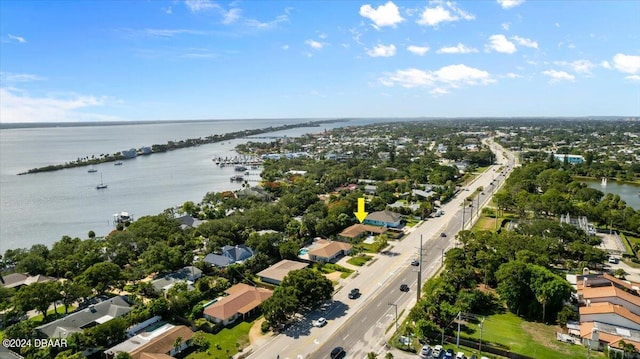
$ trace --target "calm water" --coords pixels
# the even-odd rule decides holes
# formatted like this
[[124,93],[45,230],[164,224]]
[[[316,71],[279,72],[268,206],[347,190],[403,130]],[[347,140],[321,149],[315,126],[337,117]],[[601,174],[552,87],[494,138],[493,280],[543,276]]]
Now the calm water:
[[[229,177],[234,174],[233,168],[219,168],[210,160],[215,156],[235,156],[233,149],[242,139],[178,150],[124,161],[122,167],[107,163],[96,166],[98,173],[88,173],[86,167],[20,176],[15,174],[35,167],[66,162],[80,157],[116,152],[133,147],[137,148],[167,141],[201,137],[209,135],[307,121],[290,119],[286,120],[258,120],[147,124],[111,126],[10,129],[0,131],[0,254],[8,249],[27,248],[34,244],[41,243],[49,246],[64,235],[86,238],[89,230],[94,230],[99,237],[113,229],[112,219],[114,213],[126,211],[138,218],[145,215],[155,215],[166,209],[187,201],[199,202],[207,192],[240,189],[242,184],[229,182]],[[298,128],[277,133],[292,136],[348,125],[371,123],[365,119],[316,127]],[[108,189],[95,190],[101,174]],[[256,170],[249,178],[259,179]]]
[[610,193],[619,195],[621,199],[625,201],[628,206],[633,208],[636,210],[640,209],[640,197],[638,194],[640,190],[640,186],[629,184],[623,183],[619,183],[615,181],[608,181],[606,186],[602,186],[601,181],[585,181],[584,182],[590,187],[601,191],[605,193]]

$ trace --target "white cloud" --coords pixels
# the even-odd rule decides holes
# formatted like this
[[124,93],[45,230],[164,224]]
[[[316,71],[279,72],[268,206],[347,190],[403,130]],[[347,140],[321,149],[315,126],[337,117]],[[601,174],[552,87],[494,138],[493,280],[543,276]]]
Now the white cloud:
[[504,9],[509,9],[520,5],[526,1],[524,0],[497,0],[497,3]]
[[8,34],[8,37],[12,40],[14,40],[20,43],[25,43],[27,42],[24,37],[12,35],[13,34]]
[[396,52],[396,47],[392,44],[388,45],[384,45],[380,44],[369,50],[368,49],[367,54],[372,57],[389,57],[394,56]]
[[235,22],[239,19],[241,18],[241,9],[237,8],[232,8],[227,11],[221,9],[223,20],[222,19],[223,24],[230,24]]
[[259,29],[269,29],[277,27],[279,24],[290,21],[287,12],[289,11],[285,10],[285,14],[278,15],[275,19],[267,22],[263,22],[255,19],[245,19],[245,25]]
[[522,78],[522,75],[521,75],[514,73],[506,73],[508,74],[504,75],[504,77],[511,78],[511,79],[518,78]]
[[320,42],[313,40],[309,39],[304,42],[312,48],[318,50],[323,48],[324,44]]
[[486,85],[495,82],[495,81],[488,72],[460,64],[446,66],[434,71],[428,71],[412,68],[402,70],[398,70],[392,73],[388,73],[379,80],[381,84],[391,87],[396,85],[407,88],[426,87],[433,87],[430,92],[433,95],[442,95],[450,92],[451,89],[458,88],[463,86]]
[[167,14],[172,14],[172,6],[168,6],[167,8],[161,8],[161,10]]
[[630,80],[628,81],[640,82],[640,75],[628,75],[630,76],[626,76],[625,79]]
[[611,64],[607,61],[602,61],[600,65],[604,68],[609,69],[611,69],[612,68]]
[[76,121],[85,122],[88,120],[116,120],[116,118],[109,116],[81,111],[88,108],[104,106],[106,103],[106,98],[97,98],[93,96],[85,96],[75,95],[64,98],[50,96],[44,97],[31,97],[26,93],[16,89],[0,88],[0,97],[2,100],[0,103],[0,120],[5,123],[26,122],[67,122]]
[[427,52],[429,51],[429,47],[423,46],[419,46],[411,45],[407,47],[407,50],[412,53],[417,55],[422,56]]
[[558,28],[560,28],[560,24],[557,22],[556,21],[555,26]]
[[459,43],[455,46],[451,47],[444,47],[437,50],[437,53],[442,54],[460,54],[477,53],[478,51],[477,49],[470,47],[467,46],[461,43]]
[[575,76],[568,73],[564,71],[550,70],[546,70],[548,71],[544,71],[541,73],[551,78],[550,82],[558,82],[564,80],[573,81],[575,80]]
[[0,80],[8,83],[23,82],[40,81],[45,80],[45,78],[34,74],[18,73],[0,72]]
[[464,11],[456,6],[455,2],[450,1],[444,2],[440,1],[438,5],[434,7],[426,7],[417,22],[418,24],[436,27],[441,23],[446,22],[453,22],[461,20],[467,20],[467,21],[475,19],[475,16]]
[[517,51],[515,44],[509,41],[505,36],[500,34],[495,34],[497,35],[492,35],[489,39],[490,43],[485,46],[487,50],[491,50],[502,53],[506,53],[511,54]]
[[359,14],[364,17],[370,19],[374,24],[373,26],[378,29],[378,28],[386,26],[397,27],[395,26],[405,20],[400,16],[398,8],[392,1],[388,1],[385,5],[381,5],[374,9],[371,5],[367,4],[360,7]]
[[635,74],[640,71],[640,56],[628,55],[623,54],[618,52],[613,58],[613,67],[622,72],[631,74]]
[[[178,35],[184,34],[193,35],[203,35],[206,33],[198,30],[182,29],[154,29],[146,28],[141,31],[144,35],[160,37],[172,37]],[[130,31],[126,30],[132,33],[139,32],[136,30]]]
[[209,0],[185,0],[185,4],[192,12],[196,12],[210,9],[214,8],[218,8],[217,4],[213,3]]
[[282,45],[281,48],[283,50],[287,50],[289,49],[289,45],[285,44],[286,45]]
[[506,22],[504,23],[502,23],[501,26],[504,30],[509,31],[510,27],[510,23]]
[[514,36],[510,38],[515,41],[518,45],[526,47],[534,48],[538,49],[538,43],[535,41],[531,40],[527,38],[523,38],[518,36]]
[[561,61],[555,61],[554,64],[561,66],[567,66],[571,68],[573,72],[585,74],[590,74],[592,69],[597,66],[590,61],[582,59],[583,60],[576,60],[571,62]]

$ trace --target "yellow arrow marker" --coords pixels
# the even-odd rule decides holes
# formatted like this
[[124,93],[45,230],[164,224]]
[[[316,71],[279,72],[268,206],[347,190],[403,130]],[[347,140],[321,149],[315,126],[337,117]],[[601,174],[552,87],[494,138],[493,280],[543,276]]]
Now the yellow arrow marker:
[[364,221],[368,214],[368,212],[365,212],[365,199],[363,198],[358,198],[358,211],[354,213],[361,224]]

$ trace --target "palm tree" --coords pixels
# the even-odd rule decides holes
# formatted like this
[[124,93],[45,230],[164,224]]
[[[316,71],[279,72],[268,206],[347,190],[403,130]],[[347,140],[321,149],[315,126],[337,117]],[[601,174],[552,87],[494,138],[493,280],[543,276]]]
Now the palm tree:
[[387,352],[385,356],[385,359],[393,359],[394,357],[392,353],[391,352]]
[[374,352],[371,352],[367,353],[367,359],[376,359],[378,355]]

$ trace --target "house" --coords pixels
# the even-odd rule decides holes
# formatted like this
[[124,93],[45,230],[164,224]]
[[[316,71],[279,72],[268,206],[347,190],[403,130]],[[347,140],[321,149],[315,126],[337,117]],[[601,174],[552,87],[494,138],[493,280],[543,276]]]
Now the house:
[[246,284],[241,283],[233,286],[225,291],[228,295],[211,305],[205,308],[204,313],[204,317],[213,322],[218,324],[227,325],[242,317],[243,320],[257,311],[259,307],[266,299],[270,298],[273,293],[272,291],[264,288],[250,286]]
[[401,226],[401,214],[387,210],[370,213],[362,223],[377,226],[397,228]]
[[373,185],[366,185],[365,184],[364,189],[365,194],[369,194],[372,195],[376,194],[377,190],[377,186]]
[[[182,325],[177,326],[170,324],[166,324],[151,331],[138,334],[131,338],[105,351],[104,353],[107,359],[113,359],[118,353],[123,352],[130,354],[132,359],[138,359],[171,358],[178,353],[186,349],[190,345],[194,332],[186,326]],[[179,338],[180,345],[178,347],[174,346]]]
[[319,239],[310,247],[307,253],[311,261],[320,262],[332,262],[341,256],[350,254],[352,250],[352,246],[351,244],[338,241],[330,241],[322,239]]
[[624,290],[612,285],[608,286],[600,287],[587,287],[583,289],[581,299],[589,305],[596,303],[606,302],[622,306],[626,308],[631,312],[637,315],[640,315],[640,297],[631,294]]
[[24,357],[12,351],[4,346],[0,345],[0,358],[5,359],[23,359]]
[[176,219],[180,224],[180,228],[184,230],[184,229],[189,228],[197,228],[201,223],[202,225],[203,221],[199,219],[193,217],[189,215],[185,215],[177,218]]
[[607,302],[602,302],[598,303],[594,303],[584,307],[579,307],[580,321],[581,323],[590,322],[599,322],[616,326],[640,331],[640,316],[631,312],[625,307]]
[[120,317],[128,313],[131,309],[130,305],[121,296],[117,296],[92,305],[85,309],[74,312],[64,317],[49,323],[36,327],[36,331],[41,335],[48,338],[66,338],[71,334],[77,332],[81,332],[85,329],[107,322],[115,318]]
[[296,261],[284,259],[277,263],[258,273],[257,274],[262,282],[274,284],[279,285],[286,275],[293,270],[297,270],[305,268],[308,266],[308,263],[304,263]]
[[584,158],[582,155],[562,154],[553,154],[555,160],[557,160],[563,162],[566,160],[568,164],[579,164],[584,162]]
[[235,194],[236,198],[242,199],[247,198],[255,198],[261,200],[269,200],[272,196],[267,192],[261,188],[257,187],[252,187],[254,188],[246,188],[236,191]]
[[413,196],[418,197],[422,197],[423,199],[427,199],[431,197],[434,194],[432,190],[430,188],[427,192],[426,190],[413,189],[411,193],[412,193]]
[[168,291],[171,288],[177,283],[183,282],[187,284],[188,287],[191,287],[197,279],[199,279],[202,275],[202,271],[194,266],[188,266],[176,271],[168,274],[159,278],[154,279],[151,283],[156,293],[160,293]]
[[580,336],[583,344],[593,350],[602,350],[606,347],[610,353],[615,351],[621,354],[624,353],[620,345],[622,340],[625,343],[633,345],[640,352],[640,331],[634,330],[622,329],[618,327],[598,322],[591,322],[589,323],[583,323],[580,328]]
[[25,273],[12,273],[5,276],[0,276],[0,285],[6,288],[18,288],[25,285],[29,285],[35,283],[42,283],[46,282],[55,281],[57,278],[50,277],[43,275],[39,275],[31,276]]
[[206,256],[203,261],[213,266],[222,267],[226,267],[231,264],[236,263],[241,263],[253,256],[254,252],[249,248],[244,245],[240,245],[232,246],[228,245],[223,247],[222,248],[222,254],[217,254],[211,253]]
[[386,227],[382,227],[363,224],[358,223],[350,226],[346,228],[338,235],[340,238],[352,241],[356,239],[360,238],[366,235],[373,235],[385,233],[388,229]]

